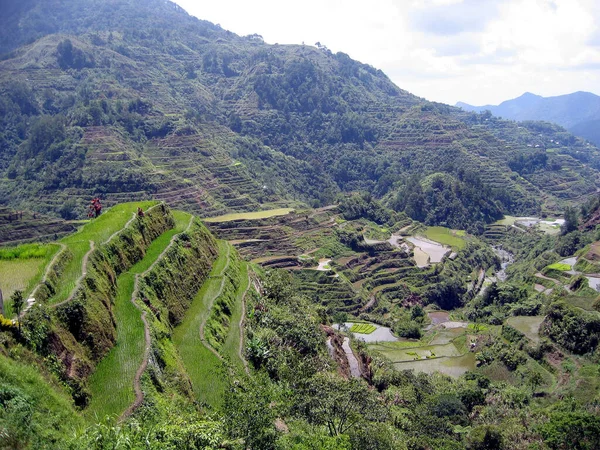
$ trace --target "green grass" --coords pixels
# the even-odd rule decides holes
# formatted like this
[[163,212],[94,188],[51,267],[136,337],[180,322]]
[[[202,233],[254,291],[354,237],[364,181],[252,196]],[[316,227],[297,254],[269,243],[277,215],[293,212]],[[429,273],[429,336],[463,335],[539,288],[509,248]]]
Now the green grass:
[[11,415],[9,406],[8,415],[3,407],[0,429],[0,447],[5,448],[61,448],[64,443],[74,432],[83,428],[83,421],[73,408],[71,399],[69,395],[50,381],[50,377],[46,378],[41,374],[39,368],[28,364],[24,361],[16,361],[8,358],[0,352],[0,385],[15,397],[12,403],[16,415]]
[[230,255],[230,245],[224,241],[219,241],[219,255],[212,268],[209,276],[194,299],[181,324],[175,328],[172,339],[182,359],[187,372],[192,382],[193,389],[198,400],[218,409],[222,404],[227,382],[220,372],[222,364],[218,357],[200,341],[200,325],[206,322],[210,315],[211,309],[209,307],[220,292],[222,278]]
[[358,324],[359,323],[354,323],[350,329],[350,332],[357,333],[366,334],[370,334],[374,332],[377,328],[377,327],[371,324],[362,323]]
[[281,208],[277,209],[244,213],[235,213],[209,218],[202,219],[206,222],[224,222],[236,220],[243,220],[262,219],[276,216],[285,215],[295,210],[292,208]]
[[90,241],[93,241],[97,246],[103,243],[107,240],[115,233],[122,229],[132,217],[139,207],[146,209],[158,203],[154,201],[147,201],[145,202],[125,203],[114,206],[104,213],[99,217],[88,222],[77,232],[62,239],[61,242],[65,244],[71,250],[73,257],[66,266],[62,276],[62,280],[58,292],[49,300],[49,304],[58,303],[66,299],[74,288],[82,273],[82,262],[85,255],[90,249]]
[[550,265],[549,266],[548,264],[547,269],[553,270],[557,270],[562,272],[571,270],[571,265],[563,263],[555,263]]
[[10,297],[17,289],[25,292],[24,298],[27,298],[27,291],[30,291],[32,286],[39,277],[38,276],[43,270],[45,266],[45,259],[36,258],[23,260],[19,259],[8,261],[4,260],[0,260],[0,288],[2,291],[4,299],[5,313],[5,317],[12,317],[13,313],[10,302]]
[[443,227],[435,226],[437,227],[427,227],[424,234],[427,238],[445,245],[447,245],[459,250],[464,248],[466,244],[465,240],[461,237],[465,235],[465,232],[461,230],[456,231]]
[[42,278],[47,266],[54,256],[61,248],[55,244],[27,244],[16,247],[0,249],[0,286],[4,299],[6,317],[12,317],[13,314],[10,302],[10,297],[16,290],[20,290],[24,292],[24,297],[28,298],[35,286]]
[[243,369],[244,365],[239,356],[240,348],[243,354],[243,347],[240,341],[240,322],[242,318],[242,305],[244,294],[249,287],[248,268],[248,263],[241,262],[240,267],[240,283],[236,295],[236,301],[233,308],[230,320],[230,324],[227,337],[221,349],[221,354],[226,357],[238,368]]
[[118,277],[118,289],[114,309],[117,325],[117,342],[106,357],[99,364],[89,380],[89,387],[91,394],[91,400],[86,411],[87,418],[94,422],[104,420],[105,416],[111,416],[115,420],[134,400],[133,382],[137,369],[141,364],[144,351],[144,327],[140,317],[140,313],[131,302],[131,298],[134,288],[135,276],[129,272]]
[[118,289],[114,309],[117,326],[117,342],[106,357],[100,362],[94,374],[90,377],[89,386],[92,397],[85,415],[91,420],[101,420],[107,416],[118,417],[135,399],[133,384],[136,372],[142,361],[145,346],[144,333],[144,327],[139,311],[131,301],[135,286],[135,275],[143,273],[154,263],[169,244],[173,236],[187,229],[191,215],[181,212],[174,212],[176,223],[175,228],[167,231],[161,235],[150,244],[143,259],[134,265],[128,272],[121,274],[117,280]]
[[16,247],[0,248],[0,260],[28,259],[33,258],[43,258],[47,257],[49,253],[53,253],[55,250],[53,245],[47,245],[36,243],[32,243],[30,244],[24,244]]

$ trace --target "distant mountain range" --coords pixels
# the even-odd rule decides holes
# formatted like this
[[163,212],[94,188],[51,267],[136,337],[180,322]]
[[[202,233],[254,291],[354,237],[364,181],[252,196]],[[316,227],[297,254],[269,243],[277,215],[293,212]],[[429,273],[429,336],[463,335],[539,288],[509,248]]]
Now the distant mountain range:
[[473,106],[459,101],[456,105],[468,111],[479,112],[488,110],[494,115],[509,119],[520,121],[529,120],[537,120],[553,122],[562,126],[574,134],[584,138],[598,145],[600,144],[600,96],[587,92],[578,91],[574,93],[551,97],[544,97],[527,92],[517,98],[505,101],[498,105]]

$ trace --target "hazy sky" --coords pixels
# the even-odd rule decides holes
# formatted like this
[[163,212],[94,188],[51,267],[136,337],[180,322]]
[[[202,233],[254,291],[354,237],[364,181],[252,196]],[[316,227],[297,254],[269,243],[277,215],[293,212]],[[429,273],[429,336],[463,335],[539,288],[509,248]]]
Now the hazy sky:
[[262,35],[267,43],[314,45],[318,41],[334,52],[343,51],[353,58],[383,70],[398,86],[427,99],[453,104],[460,100],[476,105],[493,104],[518,96],[527,91],[546,96],[565,94],[580,90],[600,93],[600,0],[305,0],[293,3],[280,0],[174,0],[192,15],[208,20],[240,35],[256,33]]

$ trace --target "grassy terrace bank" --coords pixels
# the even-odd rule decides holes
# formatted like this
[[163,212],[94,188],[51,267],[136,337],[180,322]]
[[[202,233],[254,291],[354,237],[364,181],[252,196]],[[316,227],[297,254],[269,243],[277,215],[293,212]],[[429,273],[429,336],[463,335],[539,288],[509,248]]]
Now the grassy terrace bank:
[[117,327],[117,342],[110,352],[99,364],[89,382],[89,387],[92,395],[90,403],[86,411],[86,416],[93,421],[109,416],[115,418],[123,412],[134,400],[134,394],[133,383],[136,372],[142,361],[145,346],[144,337],[144,326],[138,310],[131,301],[135,288],[135,275],[144,273],[163,253],[175,235],[184,231],[190,222],[191,216],[185,212],[174,211],[173,215],[175,219],[175,227],[165,232],[153,241],[147,249],[144,258],[117,279],[117,295],[115,300],[114,311]]
[[[237,259],[234,249],[225,241],[218,241],[219,255],[214,263],[207,279],[194,299],[184,319],[179,326],[175,328],[172,339],[183,361],[186,370],[191,380],[194,392],[198,400],[211,406],[218,408],[222,403],[224,390],[226,386],[226,379],[220,372],[222,367],[220,355],[201,337],[210,318],[213,307],[226,286],[229,268],[232,264],[232,260]],[[233,339],[226,346],[228,354],[234,353],[237,349]]]

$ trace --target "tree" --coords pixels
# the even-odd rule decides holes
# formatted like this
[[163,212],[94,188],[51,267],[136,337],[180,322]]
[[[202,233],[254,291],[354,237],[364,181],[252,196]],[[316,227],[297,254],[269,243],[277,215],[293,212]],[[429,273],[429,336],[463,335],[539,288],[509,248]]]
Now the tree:
[[551,415],[550,419],[540,427],[540,431],[547,445],[552,449],[563,449],[590,450],[600,448],[600,418],[593,414],[585,412],[572,412],[566,413],[558,412]]
[[23,296],[23,291],[18,290],[13,293],[11,297],[13,309],[16,314],[18,323],[19,335],[21,332],[21,321],[20,317],[25,303]]
[[564,235],[576,230],[578,226],[578,214],[576,208],[572,207],[567,207],[564,213],[564,217],[565,221],[561,228],[561,234]]
[[357,379],[345,380],[334,374],[328,373],[319,373],[306,381],[299,390],[296,403],[294,406],[298,415],[304,418],[313,425],[326,425],[331,436],[338,436],[344,434],[365,422],[382,420],[384,411],[374,394],[368,388],[365,383]]

